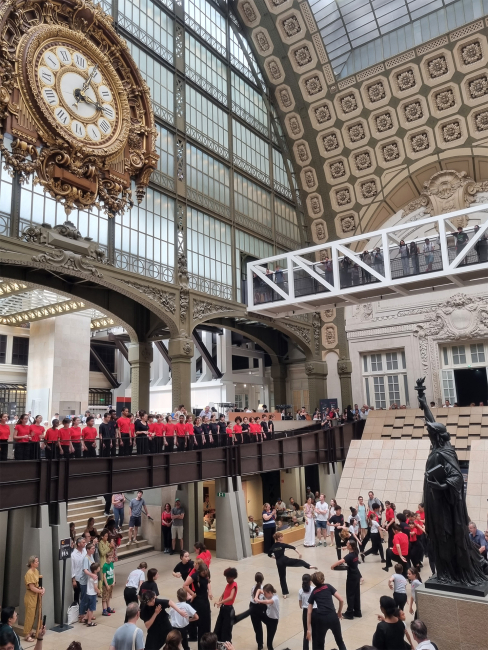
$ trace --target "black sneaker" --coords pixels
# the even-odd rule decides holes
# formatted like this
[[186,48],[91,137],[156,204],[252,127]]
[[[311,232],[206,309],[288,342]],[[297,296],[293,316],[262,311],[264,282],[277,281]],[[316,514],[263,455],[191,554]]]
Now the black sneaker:
[[365,554],[363,553],[361,553],[361,557],[363,564],[365,561]]
[[360,612],[356,613],[356,612],[352,615],[356,618],[360,618],[362,617],[362,613]]
[[383,559],[379,561],[382,563],[386,563],[386,559]]
[[170,551],[170,555],[174,555],[175,551],[173,549]]
[[389,569],[385,567],[382,567],[382,570],[388,573]]
[[352,620],[353,620],[354,616],[352,613],[347,613],[347,612],[342,615],[343,619]]

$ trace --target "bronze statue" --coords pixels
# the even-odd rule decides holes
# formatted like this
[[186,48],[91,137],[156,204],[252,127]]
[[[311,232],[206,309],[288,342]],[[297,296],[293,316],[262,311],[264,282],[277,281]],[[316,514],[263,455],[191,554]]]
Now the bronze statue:
[[430,544],[434,554],[436,574],[426,582],[426,588],[438,589],[484,596],[488,591],[488,564],[470,540],[468,526],[470,520],[468,515],[464,489],[464,481],[455,449],[450,442],[450,436],[444,424],[436,422],[426,400],[425,393],[424,378],[418,380],[415,388],[418,392],[419,404],[425,415],[425,422],[432,445],[426,464],[424,483],[425,524]]

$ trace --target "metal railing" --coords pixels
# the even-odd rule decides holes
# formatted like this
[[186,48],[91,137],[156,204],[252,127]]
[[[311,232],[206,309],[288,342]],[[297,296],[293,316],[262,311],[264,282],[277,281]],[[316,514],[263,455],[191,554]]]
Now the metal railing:
[[[354,303],[367,300],[408,295],[410,291],[431,290],[434,285],[449,287],[449,283],[463,287],[463,275],[470,273],[467,278],[471,283],[485,281],[488,277],[488,203],[468,209],[404,224],[259,260],[248,263],[247,283],[248,307],[254,312],[289,313],[296,310],[304,312],[319,310],[321,304],[348,302]],[[476,212],[481,224],[458,232],[451,220]],[[366,248],[375,241],[381,242],[380,246]],[[403,239],[408,240],[404,246],[399,246]]]

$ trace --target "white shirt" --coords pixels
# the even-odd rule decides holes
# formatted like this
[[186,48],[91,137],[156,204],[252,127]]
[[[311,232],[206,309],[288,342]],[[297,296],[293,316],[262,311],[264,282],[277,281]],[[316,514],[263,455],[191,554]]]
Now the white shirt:
[[436,650],[430,641],[431,640],[426,640],[418,644],[416,650]]
[[[171,607],[170,614],[170,618],[171,624],[173,628],[183,628],[189,625],[189,619],[183,617]],[[189,617],[193,616],[197,611],[188,603],[182,602],[178,602],[178,608],[183,611],[187,612]]]
[[329,507],[325,500],[323,504],[320,500],[315,505],[316,517],[317,521],[328,521],[329,517]]
[[144,572],[140,569],[136,569],[130,573],[127,580],[126,587],[132,587],[138,589],[140,582],[145,580],[145,576]]
[[275,619],[279,619],[279,614],[280,608],[279,599],[278,597],[275,593],[272,597],[272,604],[268,605],[267,606],[267,610],[266,615],[267,613],[268,618]]
[[82,574],[82,570],[83,560],[86,555],[86,547],[81,552],[77,549],[74,550],[71,555],[71,577],[76,579],[75,580],[79,582]]
[[[308,602],[311,595],[313,591],[312,587],[309,592],[306,592],[301,589],[299,591],[299,595],[298,593],[299,600],[301,603],[302,609],[307,609],[308,607]],[[312,608],[317,608],[317,605],[315,601]]]
[[[255,604],[254,595],[254,593],[256,590],[257,592],[260,587],[259,588],[257,584],[251,589],[251,595],[250,602],[251,604]],[[258,598],[258,600],[264,600],[264,595],[265,594],[261,593]]]
[[370,530],[371,534],[379,534],[380,529],[380,525],[376,520],[372,520],[371,523]]
[[87,586],[87,595],[97,595],[97,590],[96,592],[95,586],[98,585],[98,576],[97,579],[94,579],[89,576],[88,575]]

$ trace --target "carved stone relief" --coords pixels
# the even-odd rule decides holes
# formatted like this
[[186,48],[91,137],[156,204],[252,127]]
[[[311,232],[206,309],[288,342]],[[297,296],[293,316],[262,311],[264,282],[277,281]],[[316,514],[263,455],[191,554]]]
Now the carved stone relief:
[[232,311],[234,310],[231,306],[222,305],[217,303],[213,303],[208,301],[194,300],[193,303],[193,320],[201,320],[207,316],[214,313],[222,313]]
[[337,345],[338,341],[337,332],[337,326],[331,322],[325,324],[322,328],[322,343],[324,347],[328,349],[333,348]]

